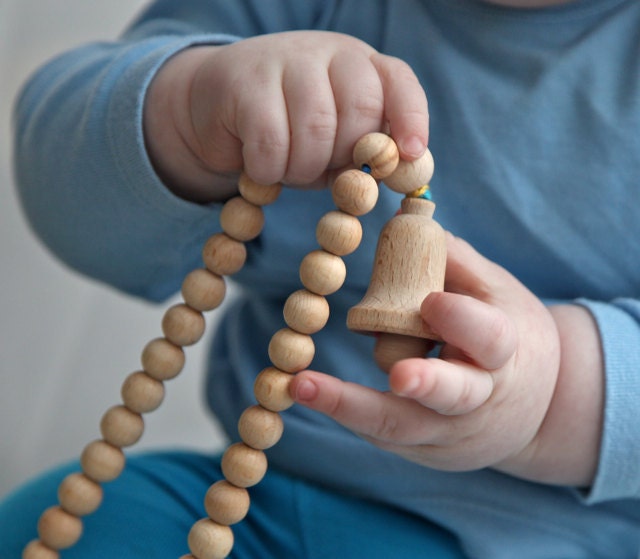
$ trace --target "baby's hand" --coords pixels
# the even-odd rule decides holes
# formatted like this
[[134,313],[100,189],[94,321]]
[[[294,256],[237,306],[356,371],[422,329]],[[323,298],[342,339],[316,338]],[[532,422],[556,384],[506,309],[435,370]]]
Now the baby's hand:
[[413,160],[423,153],[428,141],[428,114],[425,94],[412,70],[403,61],[379,53],[362,41],[346,35],[327,32],[298,31],[255,37],[225,46],[206,46],[187,49],[169,60],[155,78],[149,91],[145,107],[145,135],[151,159],[168,186],[187,198],[204,201],[224,197],[238,172],[243,169],[257,182],[268,184],[280,181],[290,184],[325,186],[337,172],[351,163],[351,151],[356,141],[365,133],[387,129],[394,138],[404,159]]

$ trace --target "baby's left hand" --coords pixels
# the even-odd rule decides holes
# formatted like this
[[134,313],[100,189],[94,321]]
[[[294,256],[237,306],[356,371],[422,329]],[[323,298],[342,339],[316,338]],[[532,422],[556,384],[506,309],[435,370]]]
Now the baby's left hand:
[[[300,372],[293,381],[291,391],[297,402],[326,414],[374,444],[423,465],[439,469],[462,471],[491,466],[514,475],[532,479],[538,478],[537,463],[542,427],[551,405],[560,369],[560,335],[552,314],[536,297],[507,271],[483,257],[464,241],[449,236],[448,249],[446,292],[428,294],[422,305],[421,316],[444,341],[439,358],[411,358],[397,362],[391,369],[389,379],[390,391],[384,393],[313,371]],[[543,457],[544,468],[549,457]]]

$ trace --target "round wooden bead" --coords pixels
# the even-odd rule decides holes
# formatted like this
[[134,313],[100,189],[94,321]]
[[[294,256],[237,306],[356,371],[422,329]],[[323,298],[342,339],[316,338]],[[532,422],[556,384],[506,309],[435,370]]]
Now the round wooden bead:
[[321,247],[326,251],[339,256],[345,256],[355,251],[361,242],[363,232],[361,223],[356,217],[342,211],[330,211],[323,216],[319,221],[316,230],[316,238]]
[[102,440],[97,440],[88,444],[84,449],[81,456],[80,461],[82,469],[86,476],[97,482],[106,482],[111,481],[117,478],[123,470],[125,463],[125,456],[121,449],[110,444]]
[[189,307],[199,311],[210,311],[220,306],[224,300],[226,293],[226,286],[224,278],[203,268],[198,268],[189,273],[185,278],[182,285],[182,295],[185,302]]
[[212,485],[207,492],[205,496],[204,503],[205,509],[212,520],[220,525],[229,526],[237,523],[244,519],[250,508],[250,498],[247,489],[235,486],[225,480],[221,480]]
[[295,331],[305,334],[312,334],[322,329],[326,324],[329,318],[330,310],[327,300],[322,296],[303,289],[292,293],[287,299],[284,306],[283,311],[284,318],[288,326]]
[[58,499],[61,507],[70,514],[80,517],[90,514],[96,510],[100,506],[103,496],[103,491],[100,485],[82,473],[72,473],[67,476],[58,487]]
[[164,398],[165,392],[163,382],[155,379],[144,372],[139,371],[129,375],[122,385],[121,394],[124,405],[131,411],[139,414],[151,412],[159,407]]
[[238,431],[243,442],[247,445],[258,450],[263,450],[273,447],[280,439],[283,432],[283,422],[279,414],[257,405],[246,409],[241,416],[238,423]]
[[239,180],[238,185],[239,191],[242,197],[249,202],[255,205],[260,206],[268,205],[274,202],[279,196],[283,186],[279,183],[268,185],[264,185],[257,183],[250,178],[246,173],[242,173]]
[[120,448],[130,446],[136,443],[142,435],[144,430],[144,420],[140,414],[132,412],[124,406],[119,405],[112,407],[106,411],[102,418],[100,425],[100,430],[105,441],[112,445]]
[[417,357],[424,358],[434,345],[432,340],[411,336],[407,336],[398,334],[380,333],[377,337],[374,349],[374,359],[381,370],[388,373],[393,365],[400,360],[413,357]]
[[434,161],[431,152],[427,149],[421,157],[413,161],[400,161],[395,171],[384,179],[385,184],[393,191],[403,194],[408,194],[421,187],[427,185],[433,176],[434,168]]
[[240,241],[245,242],[253,239],[259,235],[262,230],[264,223],[264,216],[262,208],[251,203],[238,196],[227,201],[223,207],[220,214],[220,224],[224,232],[234,239]]
[[289,386],[292,379],[292,375],[274,367],[269,367],[262,370],[256,379],[254,386],[254,393],[257,401],[266,409],[276,412],[284,411],[292,406],[294,401],[289,392]]
[[310,291],[319,295],[325,296],[335,292],[343,285],[346,277],[346,267],[343,260],[339,257],[324,250],[316,250],[307,254],[301,262],[299,270],[300,278],[304,286]]
[[202,313],[191,308],[184,304],[180,303],[169,308],[164,315],[162,322],[162,330],[166,338],[171,342],[179,346],[187,346],[195,344],[203,336],[205,329],[205,321]]
[[374,176],[357,169],[352,169],[343,172],[338,176],[333,184],[331,192],[334,203],[340,210],[354,216],[360,216],[365,214],[372,210],[375,206],[379,195],[379,188]]
[[203,262],[209,271],[221,276],[234,274],[240,270],[245,264],[247,253],[244,243],[224,233],[219,233],[209,238],[204,247],[202,253]]
[[221,525],[209,519],[202,519],[195,523],[190,530],[188,537],[188,545],[193,555],[198,559],[224,559],[229,555],[233,547],[234,539],[232,530],[227,526]]
[[148,343],[143,350],[141,357],[142,366],[145,372],[155,379],[160,381],[169,380],[177,376],[183,369],[185,362],[185,355],[183,349],[164,338],[156,338]]
[[22,559],[59,559],[60,555],[58,551],[51,549],[38,540],[32,540],[24,549],[22,553]]
[[243,443],[235,443],[227,448],[223,455],[221,462],[221,468],[225,477],[229,482],[237,487],[247,488],[255,485],[261,481],[267,470],[267,458],[263,451],[254,449]]
[[284,328],[275,333],[272,337],[268,349],[268,354],[274,366],[286,372],[292,373],[300,371],[308,367],[312,362],[315,352],[315,346],[311,336],[297,332],[288,328]]
[[40,540],[45,546],[55,550],[67,549],[72,546],[78,541],[82,534],[82,521],[77,517],[65,511],[58,506],[53,506],[44,511],[39,520],[38,525],[38,533]]
[[362,168],[365,165],[369,168],[372,176],[378,179],[382,179],[392,173],[395,169],[399,160],[399,154],[397,146],[393,140],[385,134],[381,133],[371,133],[362,137],[356,144],[353,151],[353,161],[358,168]]

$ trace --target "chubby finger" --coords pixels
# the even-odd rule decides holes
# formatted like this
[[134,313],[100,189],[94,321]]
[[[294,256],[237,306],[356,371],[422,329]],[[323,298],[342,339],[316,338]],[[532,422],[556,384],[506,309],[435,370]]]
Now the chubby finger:
[[461,415],[473,411],[486,402],[493,392],[494,382],[493,375],[468,363],[448,361],[437,359],[406,359],[396,363],[391,369],[389,381],[392,392],[397,395],[412,399],[442,415]]

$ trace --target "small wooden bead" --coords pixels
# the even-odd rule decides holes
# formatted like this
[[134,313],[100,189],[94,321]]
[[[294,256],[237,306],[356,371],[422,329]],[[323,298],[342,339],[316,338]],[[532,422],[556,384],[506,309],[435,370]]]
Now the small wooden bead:
[[393,365],[398,361],[408,358],[415,357],[424,358],[434,345],[433,341],[427,339],[397,334],[384,333],[380,333],[377,337],[374,349],[374,359],[381,370],[388,373]]
[[224,278],[203,268],[198,268],[189,273],[185,278],[182,285],[182,295],[185,302],[189,307],[202,312],[212,310],[220,306],[224,300],[226,293],[226,286]]
[[141,415],[131,411],[124,406],[119,405],[113,407],[106,411],[102,418],[100,425],[100,430],[105,441],[112,445],[120,448],[130,446],[136,443],[142,435],[144,430],[144,421]]
[[289,392],[289,386],[292,379],[292,375],[274,367],[268,367],[261,371],[254,384],[254,393],[257,401],[266,409],[276,412],[284,411],[292,406],[294,401]]
[[330,310],[327,300],[322,296],[303,289],[292,293],[287,299],[284,306],[283,311],[284,318],[288,326],[295,331],[305,334],[312,334],[322,329],[326,324],[329,318]]
[[144,372],[139,371],[129,375],[123,384],[121,390],[121,394],[124,405],[133,412],[141,414],[150,412],[158,408],[164,399],[165,392],[163,382],[155,379]]
[[212,485],[207,492],[205,496],[204,503],[205,509],[212,520],[220,525],[229,526],[237,523],[244,519],[250,508],[250,498],[247,489],[234,486],[225,480],[221,480]]
[[371,211],[376,205],[379,193],[379,188],[374,176],[357,169],[352,169],[343,172],[336,179],[332,187],[332,197],[335,204],[340,210],[354,216],[361,216]]
[[245,200],[242,197],[238,196],[226,202],[221,211],[220,216],[220,224],[224,232],[234,239],[240,241],[245,242],[253,239],[259,235],[264,225],[264,216],[262,208],[251,203]]
[[227,526],[220,525],[209,519],[202,519],[195,523],[191,529],[188,536],[188,545],[193,555],[198,559],[224,559],[229,555],[233,547],[234,539],[232,530]]
[[51,549],[38,540],[32,540],[24,549],[22,555],[22,559],[59,559],[60,555],[58,551]]
[[143,350],[141,358],[142,367],[146,373],[155,379],[160,381],[169,380],[177,376],[183,369],[185,362],[185,355],[183,349],[164,338],[156,338],[148,343]]
[[345,256],[355,251],[360,244],[363,232],[361,224],[357,217],[341,211],[330,211],[323,216],[319,221],[316,230],[316,238],[321,247],[325,250],[333,254],[340,256]]
[[258,450],[264,450],[272,447],[280,440],[284,428],[282,419],[278,413],[266,409],[259,405],[255,405],[246,409],[241,416],[238,423],[238,431],[243,442],[247,445]]
[[195,344],[203,336],[205,329],[205,321],[202,313],[191,308],[184,304],[180,303],[169,308],[164,315],[162,322],[162,330],[166,338],[171,342],[179,346],[187,346]]
[[224,233],[219,233],[209,238],[204,247],[202,253],[202,258],[207,269],[211,272],[220,276],[236,274],[243,267],[246,261],[247,253],[244,243],[231,237]]
[[324,250],[317,250],[309,253],[302,260],[299,270],[300,278],[304,286],[310,291],[317,294],[325,296],[335,292],[343,285],[346,277],[346,267],[343,260],[339,257]]
[[61,507],[70,514],[80,517],[90,514],[96,510],[100,506],[103,496],[103,491],[101,486],[97,483],[81,473],[72,473],[67,476],[58,487],[58,499]]
[[368,166],[373,177],[381,179],[391,174],[395,169],[399,160],[399,154],[397,146],[391,137],[382,133],[371,133],[362,137],[356,144],[353,151],[353,160],[356,166],[360,168],[364,165]]
[[77,517],[65,511],[58,506],[54,506],[45,510],[41,516],[38,523],[38,533],[40,540],[45,546],[55,550],[59,550],[66,549],[74,545],[78,541],[82,534],[82,521]]
[[223,455],[221,462],[221,468],[225,477],[229,482],[237,487],[241,487],[245,488],[254,486],[261,481],[267,470],[267,458],[263,451],[254,449],[243,443],[235,443],[227,448]]
[[274,366],[284,371],[291,373],[298,372],[308,367],[312,362],[315,352],[315,346],[311,336],[297,332],[288,328],[284,328],[275,333],[272,337],[268,349],[269,356]]
[[268,185],[264,185],[257,183],[250,178],[246,173],[242,173],[238,182],[239,191],[243,198],[249,202],[257,206],[262,206],[272,204],[279,196],[283,186],[279,183]]
[[434,161],[431,152],[427,149],[421,157],[413,161],[400,161],[395,171],[384,179],[384,183],[393,191],[403,194],[408,194],[421,187],[428,184],[433,175],[434,169]]
[[97,482],[108,482],[117,478],[121,473],[125,464],[125,456],[121,449],[110,444],[102,440],[97,440],[88,444],[83,451],[80,460],[82,469],[86,476]]

